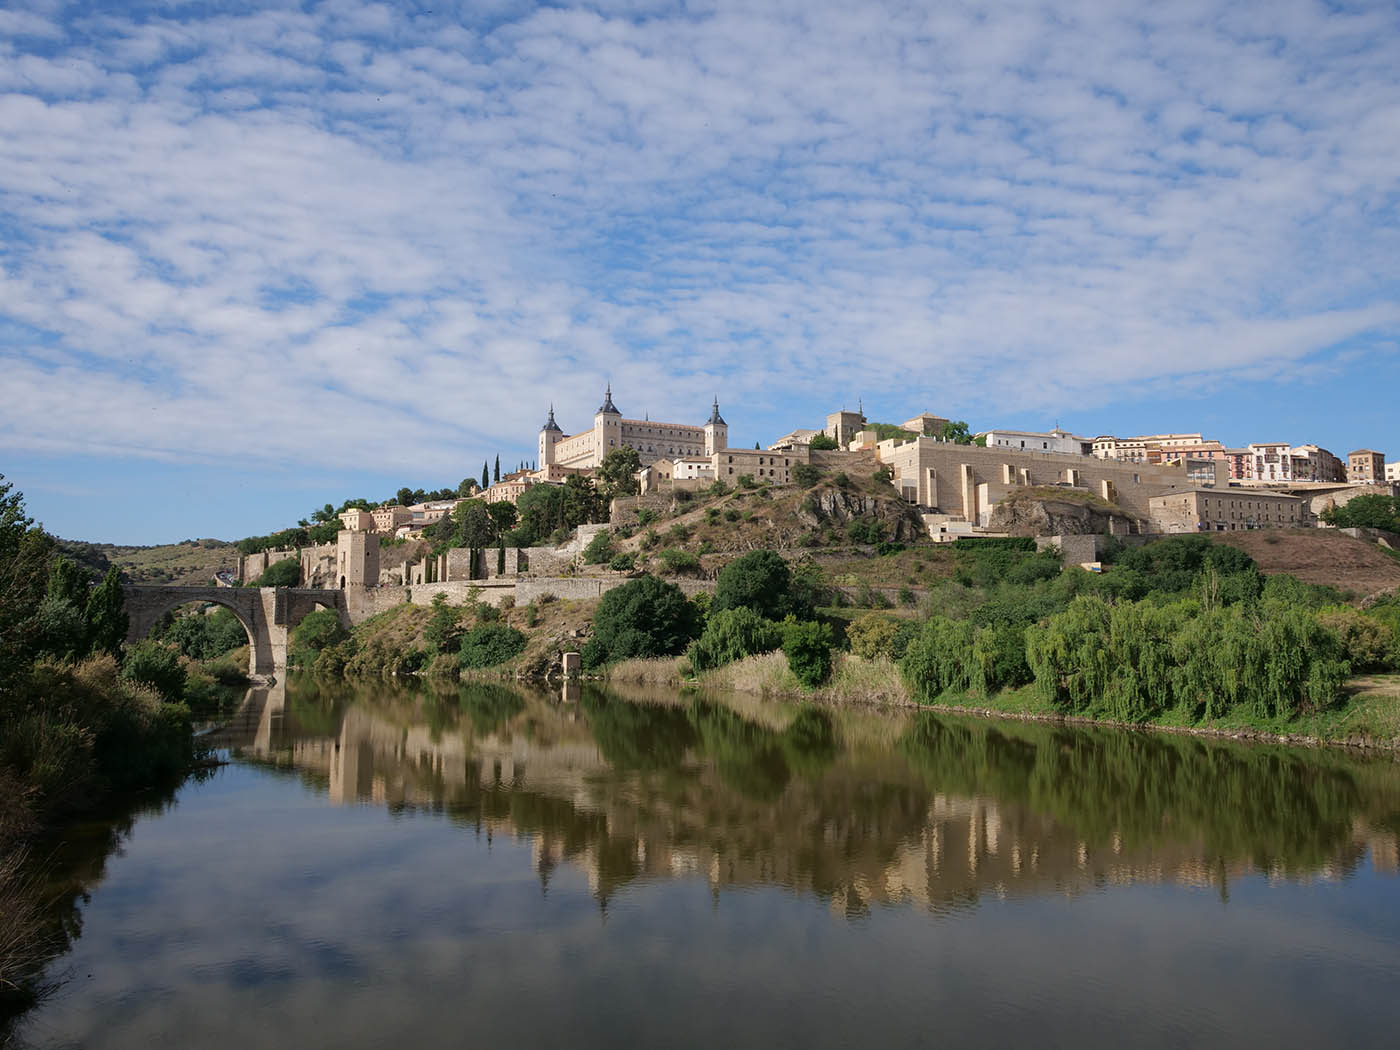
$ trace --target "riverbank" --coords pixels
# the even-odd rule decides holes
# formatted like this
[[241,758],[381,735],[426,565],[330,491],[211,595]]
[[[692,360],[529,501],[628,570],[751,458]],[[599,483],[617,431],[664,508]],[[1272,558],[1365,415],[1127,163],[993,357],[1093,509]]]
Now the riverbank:
[[866,660],[848,653],[837,659],[831,680],[817,689],[805,689],[791,672],[781,651],[746,658],[694,677],[683,677],[688,666],[682,657],[622,661],[607,670],[607,682],[738,692],[785,700],[809,701],[829,705],[862,705],[931,710],[993,718],[1164,731],[1236,739],[1258,739],[1308,746],[1331,745],[1400,751],[1400,675],[1371,675],[1354,678],[1348,683],[1343,703],[1289,720],[1249,718],[1236,711],[1226,718],[1189,723],[1182,712],[1174,710],[1140,723],[1067,714],[1054,708],[1033,686],[1002,690],[985,697],[957,691],[940,695],[933,704],[920,704],[902,678],[897,663],[884,658]]

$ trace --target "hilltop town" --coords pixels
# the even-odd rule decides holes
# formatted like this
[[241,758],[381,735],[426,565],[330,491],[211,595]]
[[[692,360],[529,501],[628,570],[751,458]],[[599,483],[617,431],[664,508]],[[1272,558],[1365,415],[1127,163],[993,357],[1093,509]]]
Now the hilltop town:
[[[746,546],[743,534],[754,513],[715,505],[698,514],[698,501],[758,490],[767,497],[766,546],[819,548],[834,519],[854,541],[946,543],[963,537],[1032,536],[1060,547],[1068,560],[1093,567],[1105,539],[1317,527],[1329,513],[1362,495],[1400,495],[1399,465],[1371,448],[1351,451],[1344,460],[1314,443],[1258,442],[1236,449],[1196,433],[1083,437],[1058,428],[1043,433],[997,429],[972,434],[963,422],[924,412],[898,423],[872,422],[859,409],[830,412],[820,428],[794,429],[761,448],[734,448],[716,398],[703,424],[626,418],[607,389],[589,428],[566,435],[551,408],[537,435],[538,460],[480,486],[464,481],[461,494],[411,502],[351,506],[339,513],[334,541],[257,551],[242,558],[236,578],[250,583],[281,559],[300,559],[300,584],[344,588],[404,587],[469,582],[486,588],[526,586],[531,578],[571,576],[568,592],[595,598],[606,586],[609,564],[586,570],[583,552],[601,531],[614,537],[619,571],[635,568],[662,542],[636,533],[667,514],[679,518],[688,538],[707,524],[728,526],[697,546],[700,557]],[[545,500],[550,491],[602,494],[588,520],[564,521],[570,528],[521,544],[514,510]],[[470,503],[497,508],[489,540],[449,546],[451,521]],[[778,506],[804,492],[783,524]],[[861,518],[868,526],[846,528]]]

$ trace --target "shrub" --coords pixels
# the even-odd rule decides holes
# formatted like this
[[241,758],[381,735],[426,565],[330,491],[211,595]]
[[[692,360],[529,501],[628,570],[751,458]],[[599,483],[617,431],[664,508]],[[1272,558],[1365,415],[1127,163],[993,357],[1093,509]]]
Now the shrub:
[[637,512],[638,524],[643,527],[650,525],[658,519],[658,514],[653,510],[649,508],[640,508]]
[[833,481],[839,488],[846,489],[850,487],[851,482],[848,476],[845,472],[840,472],[834,476]]
[[643,536],[640,542],[641,547],[646,550],[650,550],[656,547],[660,541],[660,537],[656,530],[650,528]]
[[903,586],[898,590],[897,599],[900,605],[905,606],[912,606],[916,603],[916,598],[915,594],[911,588],[907,586]]
[[182,696],[186,678],[186,671],[180,660],[179,649],[154,640],[147,640],[136,645],[128,652],[122,668],[122,677],[130,681],[150,686],[167,700],[176,701]]
[[732,523],[738,521],[741,515],[739,510],[731,507],[726,509],[723,515],[725,520]]
[[999,689],[1025,685],[1033,680],[1025,651],[1025,629],[1018,625],[1000,624],[995,626],[979,628],[974,634],[969,675],[972,690],[987,696]]
[[630,571],[635,567],[636,557],[632,552],[621,552],[614,556],[608,566],[615,571]]
[[532,628],[536,626],[538,622],[538,608],[534,602],[530,602],[524,608],[524,620],[526,626]]
[[674,544],[679,543],[683,543],[689,539],[692,531],[689,527],[683,523],[675,523],[671,528],[667,530],[665,537],[667,541]]
[[663,566],[663,571],[670,575],[674,575],[697,572],[700,567],[699,559],[693,554],[683,549],[672,547],[660,552],[659,557]]
[[834,439],[825,434],[816,434],[810,440],[808,446],[810,450],[817,451],[834,451],[839,450],[839,445]]
[[703,632],[687,651],[687,656],[695,672],[703,672],[749,656],[774,650],[782,645],[783,638],[780,626],[743,607],[723,610],[710,616]]
[[894,641],[900,625],[893,617],[876,613],[868,613],[851,623],[846,632],[848,642],[853,653],[866,659],[892,656]]
[[329,646],[338,644],[348,636],[348,632],[344,629],[336,612],[328,609],[318,609],[308,614],[296,627],[291,634],[288,656],[289,662],[296,666],[308,669],[313,667],[322,650]]
[[832,631],[828,624],[809,621],[789,620],[782,625],[782,645],[790,670],[805,687],[813,688],[825,682],[830,676],[833,664],[832,647]]
[[706,508],[705,513],[706,524],[713,526],[719,524],[721,517],[721,512],[719,508],[714,506]]
[[675,585],[646,574],[605,593],[600,601],[594,616],[593,636],[582,653],[584,666],[594,668],[624,658],[679,655],[698,632],[698,616],[696,608]]
[[515,657],[526,647],[526,636],[510,626],[500,623],[481,623],[470,630],[462,639],[458,655],[458,665],[464,669],[481,669],[496,666]]
[[773,550],[757,550],[744,555],[725,566],[718,575],[713,608],[717,611],[745,606],[767,619],[780,620],[790,613],[800,618],[811,616],[811,601],[809,596],[793,593],[791,571],[786,561]]
[[847,526],[847,536],[853,543],[866,544],[877,544],[884,540],[885,534],[883,525],[878,519],[864,517],[850,521]]
[[922,627],[918,636],[910,642],[901,663],[901,674],[917,697],[924,703],[932,703],[944,692],[952,691],[963,692],[969,689],[972,681],[971,669],[974,628],[969,622],[950,620],[941,616],[932,616]]
[[1324,610],[1316,615],[1316,620],[1336,637],[1353,670],[1358,672],[1390,669],[1395,650],[1396,636],[1390,625],[1349,607],[1343,606]]
[[289,557],[273,563],[254,581],[253,586],[260,587],[293,587],[298,585],[300,578],[300,559],[296,557]]
[[600,530],[590,541],[584,549],[582,554],[583,560],[586,564],[602,564],[609,561],[613,555],[612,533],[608,530]]
[[794,484],[801,488],[810,489],[819,483],[823,475],[822,471],[818,468],[809,464],[797,464],[792,469],[791,474]]

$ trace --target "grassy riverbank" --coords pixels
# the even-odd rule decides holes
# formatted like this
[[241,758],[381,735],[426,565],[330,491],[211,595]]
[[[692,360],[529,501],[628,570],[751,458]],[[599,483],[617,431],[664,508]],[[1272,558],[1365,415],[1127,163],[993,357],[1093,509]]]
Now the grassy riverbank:
[[625,660],[607,669],[608,684],[645,685],[747,694],[774,700],[813,702],[832,705],[870,705],[897,708],[915,707],[991,717],[1057,721],[1114,726],[1129,726],[1237,737],[1243,736],[1400,749],[1400,674],[1359,676],[1347,682],[1344,698],[1332,707],[1291,718],[1257,718],[1235,710],[1225,717],[1193,721],[1179,708],[1140,722],[1127,723],[1113,719],[1066,715],[1030,685],[980,695],[962,691],[947,691],[926,705],[918,702],[894,661],[882,657],[867,660],[850,654],[838,659],[829,682],[815,689],[805,688],[788,668],[782,652],[754,655],[697,676],[688,675],[689,666],[683,657]]

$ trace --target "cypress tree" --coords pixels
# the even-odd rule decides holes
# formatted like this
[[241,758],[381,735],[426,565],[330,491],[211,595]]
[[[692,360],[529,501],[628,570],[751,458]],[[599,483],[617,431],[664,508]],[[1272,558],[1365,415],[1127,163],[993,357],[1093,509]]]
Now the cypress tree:
[[494,473],[494,482],[500,482],[500,459],[498,453],[495,458]]
[[481,478],[481,488],[483,491],[489,487],[490,483],[489,468],[488,463],[484,460]]

